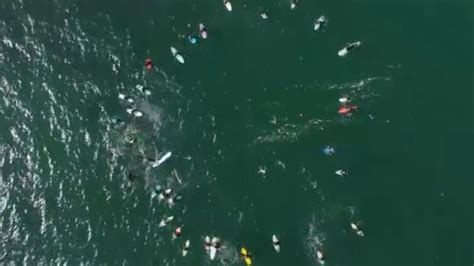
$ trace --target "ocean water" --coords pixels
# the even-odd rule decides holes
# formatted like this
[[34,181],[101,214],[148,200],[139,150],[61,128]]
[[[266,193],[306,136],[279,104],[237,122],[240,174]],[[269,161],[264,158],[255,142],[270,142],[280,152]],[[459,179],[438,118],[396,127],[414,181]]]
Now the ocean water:
[[[474,2],[467,0],[443,1],[301,1],[293,11],[288,1],[232,1],[234,11],[227,13],[221,1],[145,0],[90,1],[1,0],[0,9],[0,263],[4,265],[81,265],[245,265],[238,252],[243,245],[253,254],[253,265],[318,265],[316,249],[324,251],[327,265],[473,265],[474,172],[472,168],[474,135],[473,54]],[[157,199],[154,189],[158,185],[171,188],[184,198],[171,207]],[[223,246],[212,262],[203,248],[204,235],[220,236]],[[359,108],[352,116],[338,116],[339,98],[346,94]],[[185,38],[197,33],[199,22],[205,23],[210,36],[193,46]],[[351,41],[362,41],[361,48],[342,59],[336,52]],[[328,17],[328,24],[322,31],[313,31],[313,21],[321,15]],[[170,150],[173,157],[155,169],[151,162]],[[176,47],[187,61],[181,65],[171,56],[170,47]],[[281,252],[276,254],[271,245],[272,233],[281,237]],[[350,227],[350,222],[360,223],[365,235],[360,238]],[[192,241],[188,256],[180,256],[185,239]],[[139,109],[145,116],[137,118],[127,113],[127,108]],[[159,227],[160,221],[167,216],[176,217],[168,226]],[[144,70],[145,58],[153,58],[154,70]],[[349,169],[349,176],[339,177],[333,173],[340,168]],[[172,240],[172,231],[182,225],[183,235]],[[120,100],[119,92],[135,99],[133,104]],[[321,151],[328,144],[337,152],[327,156]],[[150,89],[151,95],[142,94],[137,84]],[[270,17],[264,21],[258,14],[265,9]]]

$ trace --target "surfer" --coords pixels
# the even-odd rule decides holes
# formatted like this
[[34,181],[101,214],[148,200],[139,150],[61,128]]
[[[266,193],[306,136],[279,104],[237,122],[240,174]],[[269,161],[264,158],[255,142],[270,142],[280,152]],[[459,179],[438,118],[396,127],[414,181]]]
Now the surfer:
[[142,117],[143,115],[144,114],[140,111],[136,109],[131,108],[127,108],[129,109],[126,109],[127,113],[132,114],[136,117]]
[[354,111],[358,109],[358,107],[354,105],[350,105],[348,106],[341,106],[338,111],[339,114],[344,115],[348,115],[352,113]]
[[206,253],[209,253],[210,251],[211,246],[212,246],[210,237],[206,235],[204,241],[204,246]]
[[280,242],[277,236],[276,235],[272,235],[272,243],[274,248],[276,252],[280,252]]
[[142,93],[144,93],[146,95],[151,95],[151,90],[139,84],[138,84],[134,87],[137,89]]
[[207,31],[203,23],[200,23],[199,25],[199,29],[200,37],[203,39],[207,39]]
[[172,221],[173,221],[174,217],[175,216],[170,216],[166,218],[165,218],[160,221],[159,227],[163,227],[165,226]]
[[335,153],[335,151],[334,147],[330,146],[325,146],[322,151],[323,151],[323,153],[327,155],[331,155]]
[[295,8],[298,3],[298,0],[292,0],[291,3],[290,8],[293,9]]
[[149,58],[145,60],[145,68],[148,70],[152,70],[153,66],[153,63],[151,59]]
[[342,57],[346,55],[351,51],[352,51],[361,45],[361,43],[362,42],[358,41],[353,43],[348,43],[345,47],[338,52],[338,55]]
[[318,248],[316,252],[317,257],[318,261],[320,264],[324,264],[325,262],[325,257],[323,253],[322,254],[322,249],[320,248]]
[[159,201],[166,199],[169,199],[171,195],[172,191],[172,190],[173,189],[169,188],[161,192],[160,193],[158,197]]
[[325,26],[327,21],[326,17],[323,14],[322,16],[318,18],[315,22],[314,26],[314,30],[319,30],[320,28]]
[[185,62],[184,57],[180,54],[176,48],[172,47],[170,49],[172,54],[179,63],[184,64]]
[[138,177],[131,172],[129,172],[128,175],[128,180],[131,182],[135,181],[137,178]]
[[241,250],[241,255],[243,258],[247,266],[251,265],[252,264],[252,260],[251,258],[252,256],[250,252],[249,253],[245,247],[242,247]]
[[190,247],[190,240],[186,240],[184,246],[183,245],[182,256],[184,257],[188,254]]
[[356,234],[360,236],[364,236],[364,232],[362,230],[360,226],[360,223],[352,223],[351,221],[351,225],[350,223],[352,229],[356,232]]
[[230,1],[228,0],[223,0],[223,2],[226,8],[229,12],[232,11],[232,5]]
[[220,248],[220,242],[219,238],[215,237],[213,237],[210,243],[211,244],[209,250],[210,259],[213,260],[214,260],[216,255]]
[[181,237],[182,231],[182,227],[177,227],[173,233],[173,239],[178,238],[180,235]]
[[335,174],[341,176],[341,177],[346,176],[350,173],[346,170],[344,169],[340,169],[336,171]]

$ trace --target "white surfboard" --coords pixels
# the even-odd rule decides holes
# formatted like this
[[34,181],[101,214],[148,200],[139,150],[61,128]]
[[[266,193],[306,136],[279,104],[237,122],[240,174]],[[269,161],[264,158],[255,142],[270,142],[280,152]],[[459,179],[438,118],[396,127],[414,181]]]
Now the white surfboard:
[[152,167],[155,168],[162,164],[163,163],[170,158],[172,154],[171,152],[168,152],[157,161],[152,164]]
[[210,253],[209,253],[211,261],[212,260],[214,260],[216,255],[217,251],[216,247],[212,246],[210,248]]
[[342,169],[340,170],[335,171],[335,174],[341,176],[345,175],[344,174],[343,170]]
[[224,4],[226,8],[229,12],[232,11],[232,5],[230,1],[226,0],[224,0]]
[[186,63],[185,62],[184,58],[181,54],[177,53],[175,56],[176,60],[182,64]]
[[358,226],[356,224],[352,223],[350,224],[352,229],[356,231],[358,230]]
[[173,56],[177,56],[176,55],[178,52],[176,48],[172,47],[170,49]]
[[342,97],[338,99],[340,103],[346,103],[350,100],[346,97]]

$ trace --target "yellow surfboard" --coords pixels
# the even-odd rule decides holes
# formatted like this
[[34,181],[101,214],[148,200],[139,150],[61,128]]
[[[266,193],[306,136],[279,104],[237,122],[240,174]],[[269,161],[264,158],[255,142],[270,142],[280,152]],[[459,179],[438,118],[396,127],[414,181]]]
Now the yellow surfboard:
[[248,252],[243,246],[241,249],[241,255],[245,257],[249,256],[248,255]]
[[245,257],[245,261],[246,265],[251,265],[252,263],[252,261],[250,257]]

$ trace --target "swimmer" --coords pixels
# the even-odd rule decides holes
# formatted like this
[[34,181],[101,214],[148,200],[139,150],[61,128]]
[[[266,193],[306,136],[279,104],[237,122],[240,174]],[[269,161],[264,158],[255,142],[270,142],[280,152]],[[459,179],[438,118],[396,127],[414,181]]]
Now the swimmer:
[[325,16],[324,15],[320,17],[315,21],[314,28],[314,30],[319,30],[320,28],[325,26],[327,22],[327,20]]
[[325,146],[322,151],[323,151],[323,153],[327,155],[331,155],[335,153],[335,149],[331,146]]
[[352,113],[354,111],[358,109],[358,107],[354,105],[349,105],[351,106],[341,106],[338,111],[339,114],[344,115],[348,115]]
[[352,51],[357,48],[362,44],[360,43],[362,42],[358,41],[353,43],[348,43],[345,47],[338,52],[338,54],[340,57],[344,57],[345,56],[351,51]]
[[354,223],[351,222],[351,227],[356,233],[358,235],[362,237],[364,236],[364,233],[358,224]]
[[298,0],[292,0],[291,3],[290,8],[293,10],[296,6],[298,4]]
[[224,4],[226,8],[229,12],[232,11],[232,5],[230,1],[228,0],[223,0]]
[[200,37],[203,39],[207,39],[207,31],[203,23],[200,23],[199,26]]
[[320,264],[324,264],[325,262],[325,258],[322,252],[321,248],[318,248],[316,252],[317,257],[318,261]]
[[260,13],[260,15],[262,18],[263,19],[268,19],[268,15],[266,11],[264,11]]
[[182,227],[177,227],[173,233],[173,239],[175,239],[179,237],[180,235],[181,237],[182,231]]
[[182,256],[184,257],[188,254],[190,247],[190,240],[186,240],[184,246],[183,245]]
[[272,243],[274,248],[276,252],[280,252],[280,242],[276,235],[272,235]]
[[190,34],[187,38],[190,43],[192,44],[196,44],[197,42],[197,38],[195,36],[191,35]]
[[346,170],[344,169],[340,169],[336,171],[335,174],[341,176],[341,177],[346,176],[350,173]]
[[145,60],[145,68],[148,70],[152,70],[153,66],[153,63],[151,59],[149,58]]

